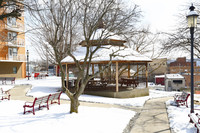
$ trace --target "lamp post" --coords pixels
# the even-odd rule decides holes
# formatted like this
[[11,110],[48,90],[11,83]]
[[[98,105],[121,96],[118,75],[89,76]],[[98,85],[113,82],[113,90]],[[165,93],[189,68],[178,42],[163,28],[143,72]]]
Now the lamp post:
[[27,65],[28,77],[28,81],[29,79],[29,53],[28,49],[26,53],[27,55]]
[[197,17],[199,16],[195,10],[194,12],[195,7],[193,5],[193,3],[190,8],[189,7],[190,11],[187,16],[188,26],[190,28],[191,40],[191,113],[194,113],[194,83],[193,76],[194,74],[193,75],[194,70],[193,59],[193,50],[194,34],[194,28],[196,27],[197,23]]

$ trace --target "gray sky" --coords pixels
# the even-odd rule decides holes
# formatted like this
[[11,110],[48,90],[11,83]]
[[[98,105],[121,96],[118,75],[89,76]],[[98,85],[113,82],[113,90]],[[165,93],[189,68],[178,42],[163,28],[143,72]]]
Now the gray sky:
[[[183,13],[187,14],[189,10],[190,5],[196,1],[198,0],[123,0],[127,2],[125,3],[131,4],[135,3],[135,4],[139,5],[140,8],[142,12],[143,17],[142,20],[142,25],[149,25],[151,29],[153,32],[160,31],[165,31],[165,32],[169,31],[174,28],[177,23],[176,21],[177,19],[177,15],[182,12]],[[29,41],[27,39],[26,42],[26,48],[29,49],[31,58],[33,60],[37,60],[39,57],[35,51],[34,53],[34,48],[31,46]],[[187,10],[183,10],[186,8],[187,8]]]
[[[143,22],[145,24],[149,24],[152,30],[155,31],[168,31],[172,29],[173,29],[174,25],[176,25],[177,16],[179,13],[183,13],[187,14],[188,13],[190,5],[196,1],[194,0],[130,0],[130,1],[135,3],[138,4],[143,12],[144,19]],[[186,7],[188,10],[184,10]],[[188,9],[187,7],[188,5]],[[195,7],[195,4],[194,5]]]

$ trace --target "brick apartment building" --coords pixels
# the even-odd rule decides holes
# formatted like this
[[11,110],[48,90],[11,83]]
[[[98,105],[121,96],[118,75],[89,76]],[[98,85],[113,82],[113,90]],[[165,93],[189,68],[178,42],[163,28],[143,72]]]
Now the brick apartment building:
[[[175,62],[171,62],[169,65],[169,73],[174,74],[178,73],[182,75],[183,76],[184,76],[186,82],[186,86],[190,86],[190,77],[191,79],[190,75],[191,65],[190,61],[188,61],[187,62],[186,57],[181,57],[183,58],[177,58]],[[198,67],[196,62],[193,63],[194,67],[194,86],[197,87],[200,83],[200,67],[199,65]]]
[[[21,19],[17,19],[13,17],[10,17],[6,18],[2,21],[0,21],[0,77],[8,77],[25,78],[26,76],[26,64],[25,47],[25,43],[24,24],[24,12],[20,18]],[[13,10],[11,9],[15,8],[15,6],[16,5],[11,6],[5,10],[0,10],[0,12],[2,15],[4,11],[9,12]]]

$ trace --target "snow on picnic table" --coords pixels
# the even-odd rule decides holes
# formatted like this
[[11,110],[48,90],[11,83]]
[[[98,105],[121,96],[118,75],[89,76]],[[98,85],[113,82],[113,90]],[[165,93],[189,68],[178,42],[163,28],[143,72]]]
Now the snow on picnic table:
[[[50,106],[50,110],[44,109],[37,111],[35,116],[30,113],[23,116],[23,109],[24,101],[16,101],[11,100],[9,101],[3,100],[5,101],[0,102],[0,132],[12,133],[41,132],[62,132],[64,131],[76,133],[84,132],[91,133],[122,133],[124,128],[125,128],[131,118],[134,117],[135,113],[136,112],[128,110],[113,108],[103,108],[80,106],[79,109],[79,114],[69,114],[69,104],[54,105]],[[188,115],[190,111],[190,108],[186,108],[185,106],[177,107],[173,105],[173,98],[166,102],[170,126],[176,133],[193,133],[197,131],[193,124],[189,123],[189,119]],[[142,107],[147,99],[171,96],[178,92],[169,92],[153,90],[150,90],[150,96],[135,98],[119,99],[113,98],[97,97],[99,96],[82,95],[79,99],[83,101],[98,103],[116,104],[126,106],[136,106]],[[61,82],[59,77],[47,77],[46,79],[30,80],[25,79],[21,80],[16,80],[16,85],[25,84],[31,84],[32,88],[27,95],[35,97],[43,96],[52,93],[56,92],[61,86]],[[68,99],[64,93],[61,95],[63,99]],[[195,99],[200,100],[200,95],[195,95]],[[195,105],[195,108],[200,108],[200,105]]]

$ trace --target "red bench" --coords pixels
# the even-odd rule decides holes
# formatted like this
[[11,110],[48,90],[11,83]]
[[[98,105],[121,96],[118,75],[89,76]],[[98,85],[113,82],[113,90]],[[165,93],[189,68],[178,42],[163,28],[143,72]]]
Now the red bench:
[[[35,98],[33,102],[25,102],[25,105],[23,106],[24,110],[24,114],[27,112],[32,112],[33,114],[34,116],[35,114],[35,106],[38,106],[39,104],[39,109],[40,111],[41,107],[47,107],[48,111],[49,109],[49,103],[51,100],[51,104],[56,103],[58,103],[60,106],[60,96],[62,92],[57,92],[59,93],[49,94],[48,96],[38,97],[40,98]],[[26,111],[26,108],[32,108],[32,110],[30,110]],[[55,101],[56,100],[58,101]]]
[[[50,99],[49,97],[49,101],[51,101],[51,104],[56,103],[58,103],[60,106],[60,97],[62,93],[63,92],[59,92],[57,93],[51,94]],[[56,100],[58,101],[55,101]]]
[[[34,116],[35,114],[35,106],[39,105],[39,109],[40,111],[41,107],[47,107],[48,111],[49,109],[49,104],[48,106],[49,97],[52,95],[50,94],[47,96],[36,98],[35,98],[33,102],[25,102],[25,105],[23,106],[24,110],[24,114],[27,112],[32,112],[33,113]],[[32,108],[32,111],[30,110],[26,111],[26,108]]]
[[3,91],[2,87],[1,89],[0,87],[0,94],[1,100],[6,99],[10,100],[10,97],[9,90],[7,91]]
[[190,123],[193,123],[194,125],[197,129],[197,133],[200,133],[199,130],[200,132],[200,117],[197,112],[195,115],[195,113],[191,113],[187,115],[190,117]]
[[190,97],[190,94],[183,91],[181,94],[175,94],[174,96],[174,100],[177,105],[177,107],[181,105],[183,106],[184,104],[187,108],[188,106],[187,102],[189,95]]

